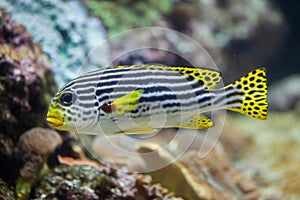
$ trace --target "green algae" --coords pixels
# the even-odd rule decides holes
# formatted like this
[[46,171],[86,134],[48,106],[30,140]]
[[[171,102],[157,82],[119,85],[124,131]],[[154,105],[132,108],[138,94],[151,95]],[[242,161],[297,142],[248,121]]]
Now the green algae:
[[160,15],[166,14],[170,12],[172,8],[172,0],[157,1],[153,1],[149,0],[145,1],[129,0],[107,1],[92,0],[87,3],[89,8],[94,14],[102,19],[110,34],[113,34],[128,30],[129,29],[142,27],[153,26],[155,21],[159,18]]

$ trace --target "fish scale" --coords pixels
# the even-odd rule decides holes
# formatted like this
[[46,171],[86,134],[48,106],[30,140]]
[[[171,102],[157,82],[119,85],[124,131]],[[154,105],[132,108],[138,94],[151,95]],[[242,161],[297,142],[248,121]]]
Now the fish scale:
[[[106,94],[110,92],[111,99],[114,99],[132,91],[136,89],[143,88],[144,92],[140,100],[142,102],[150,103],[155,100],[168,101],[172,99],[186,99],[187,96],[195,97],[195,93],[197,93],[197,90],[193,90],[189,92],[193,84],[198,84],[197,79],[194,79],[192,84],[186,80],[186,77],[181,75],[176,71],[164,71],[157,69],[151,70],[149,69],[139,68],[139,70],[126,70],[127,74],[122,74],[122,76],[114,76],[109,73],[105,73],[97,74],[97,78],[98,82],[95,83],[99,89],[96,89],[96,95],[100,102],[106,103],[109,98]],[[81,89],[80,93],[82,102],[84,100],[94,99],[94,95],[89,92],[82,92],[84,85],[81,85],[82,79],[75,79],[75,83],[71,89]],[[144,77],[137,77],[136,71],[142,71]],[[149,75],[156,72],[159,71],[158,76]],[[169,87],[162,86],[162,81],[166,85]],[[106,98],[101,98],[102,93]],[[163,106],[167,103],[162,103],[162,107],[167,108]],[[86,94],[90,94],[90,96],[83,96]],[[197,88],[202,90],[205,88]],[[80,82],[76,81],[80,80]],[[128,87],[130,84],[130,88]]]
[[226,109],[238,112],[259,119],[267,119],[267,103],[266,99],[267,93],[266,77],[264,68],[258,69],[252,72],[231,84],[223,88],[217,89],[212,89],[218,84],[221,79],[221,73],[215,70],[203,68],[192,67],[149,65],[133,65],[131,66],[115,66],[87,73],[74,79],[61,88],[52,100],[47,117],[48,123],[55,128],[60,130],[79,131],[84,133],[103,134],[130,133],[145,133],[148,131],[166,127],[189,128],[197,129],[202,128],[207,128],[213,125],[213,122],[202,114],[209,111],[219,109]]

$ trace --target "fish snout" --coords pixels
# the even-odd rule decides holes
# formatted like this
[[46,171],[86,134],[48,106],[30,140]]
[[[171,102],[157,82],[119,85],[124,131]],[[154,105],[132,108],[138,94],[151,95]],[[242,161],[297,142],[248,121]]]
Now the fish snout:
[[50,109],[48,113],[47,114],[46,120],[49,125],[54,128],[64,125],[64,118],[62,114],[57,111]]

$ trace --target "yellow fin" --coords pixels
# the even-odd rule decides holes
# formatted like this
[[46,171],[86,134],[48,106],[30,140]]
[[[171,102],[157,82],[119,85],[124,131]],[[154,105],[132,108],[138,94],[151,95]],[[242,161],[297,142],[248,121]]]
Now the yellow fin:
[[221,78],[221,73],[218,71],[211,69],[202,68],[189,66],[172,66],[154,65],[133,65],[129,66],[115,66],[115,68],[142,68],[155,69],[170,70],[177,71],[182,74],[191,76],[192,77],[199,80],[200,83],[205,85],[207,90],[208,89],[212,89],[213,88],[220,82]]
[[124,114],[124,113],[134,109],[137,107],[137,102],[140,98],[143,92],[143,90],[136,90],[123,96],[117,99],[113,102],[110,105],[115,116],[118,116]]
[[229,108],[227,109],[232,110],[252,117],[255,118],[264,120],[267,119],[268,110],[267,95],[267,86],[266,73],[265,68],[261,68],[249,73],[245,76],[236,81],[232,84],[228,85],[226,88],[230,87],[234,87],[244,93],[244,97],[242,101],[241,106],[236,108]]
[[158,131],[157,129],[147,128],[141,128],[139,129],[133,129],[120,132],[122,134],[144,134],[153,133]]
[[177,127],[178,128],[195,129],[201,129],[208,128],[213,126],[213,122],[207,117],[203,115],[199,115],[201,116],[193,116],[188,122]]

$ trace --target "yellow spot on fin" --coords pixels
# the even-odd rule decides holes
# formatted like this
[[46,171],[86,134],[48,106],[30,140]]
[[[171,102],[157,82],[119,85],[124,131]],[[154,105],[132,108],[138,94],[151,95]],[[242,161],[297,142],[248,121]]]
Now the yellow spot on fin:
[[228,85],[226,88],[230,87],[234,87],[235,88],[245,94],[244,95],[244,96],[240,107],[230,108],[227,109],[232,110],[252,117],[255,118],[264,120],[267,119],[268,112],[267,93],[267,86],[266,73],[265,68],[261,68],[249,73],[245,76],[236,81],[232,84]]
[[178,128],[195,129],[201,129],[208,128],[213,126],[213,122],[207,117],[203,115],[199,115],[201,116],[193,116],[193,118],[188,121],[188,122],[177,127]]
[[111,109],[115,116],[118,116],[123,114],[136,108],[137,106],[137,102],[140,98],[143,92],[143,90],[136,90],[123,96],[117,99],[109,105],[111,108]]
[[154,65],[133,65],[129,66],[115,66],[115,68],[144,68],[153,69],[170,70],[177,71],[182,74],[184,75],[188,75],[194,78],[199,80],[200,85],[205,85],[207,90],[208,89],[212,89],[213,88],[220,82],[221,78],[221,73],[218,71],[211,69],[202,68],[189,66],[172,66]]
[[153,133],[158,131],[157,129],[147,128],[141,128],[139,129],[133,129],[120,132],[122,134],[146,134]]

